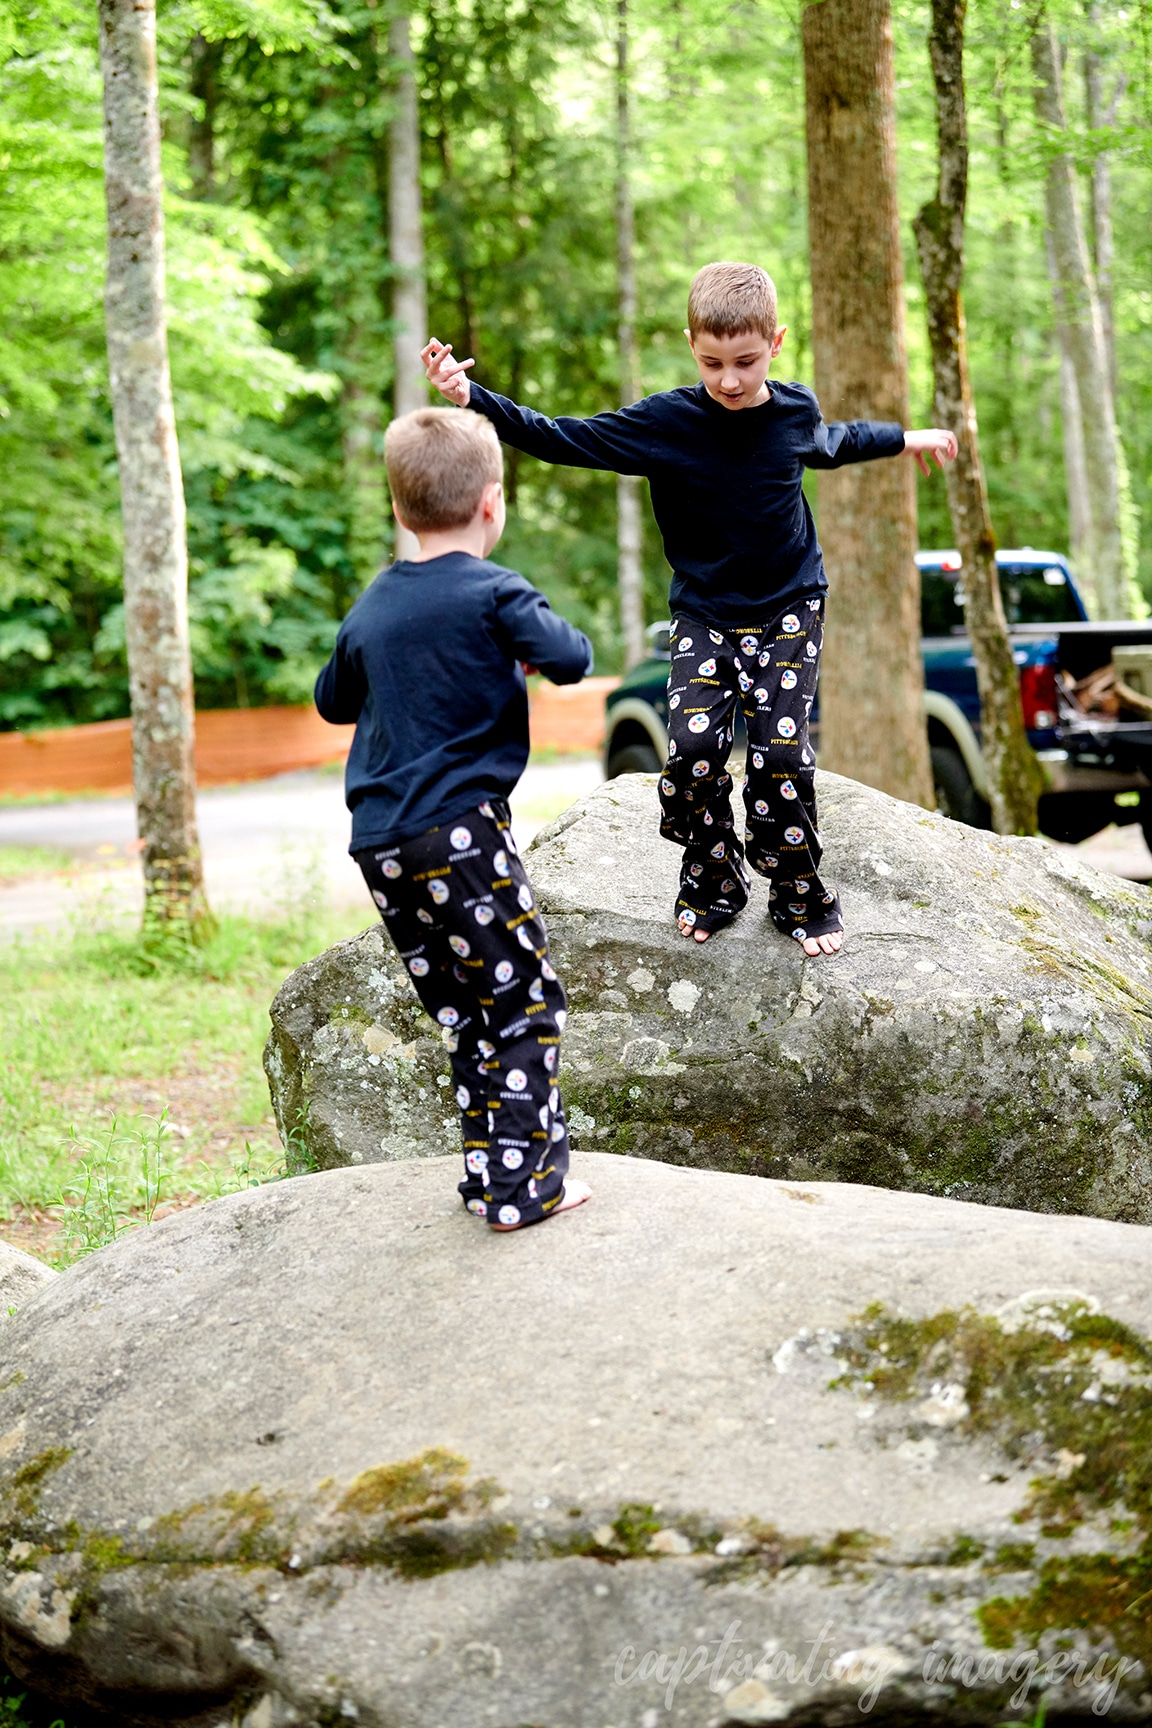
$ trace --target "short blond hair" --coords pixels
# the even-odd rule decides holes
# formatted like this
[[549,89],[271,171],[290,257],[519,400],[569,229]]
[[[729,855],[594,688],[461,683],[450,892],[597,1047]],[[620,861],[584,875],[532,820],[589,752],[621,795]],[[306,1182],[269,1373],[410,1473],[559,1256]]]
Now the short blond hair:
[[446,530],[466,525],[473,518],[486,486],[503,478],[503,458],[499,440],[490,421],[468,410],[448,407],[420,409],[393,420],[385,433],[384,448],[389,483],[395,507],[402,523],[417,534]]
[[692,336],[702,333],[726,337],[754,331],[771,342],[777,330],[777,298],[775,286],[767,272],[754,264],[739,262],[717,262],[707,264],[698,271],[691,286],[688,304],[688,325]]

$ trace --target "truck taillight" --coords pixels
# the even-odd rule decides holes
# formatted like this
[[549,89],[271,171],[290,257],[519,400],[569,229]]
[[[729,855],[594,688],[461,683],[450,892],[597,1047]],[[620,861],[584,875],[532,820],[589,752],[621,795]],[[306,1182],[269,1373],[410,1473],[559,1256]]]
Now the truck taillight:
[[1050,730],[1057,725],[1057,691],[1054,668],[1049,665],[1024,665],[1020,671],[1020,691],[1025,729],[1032,731]]

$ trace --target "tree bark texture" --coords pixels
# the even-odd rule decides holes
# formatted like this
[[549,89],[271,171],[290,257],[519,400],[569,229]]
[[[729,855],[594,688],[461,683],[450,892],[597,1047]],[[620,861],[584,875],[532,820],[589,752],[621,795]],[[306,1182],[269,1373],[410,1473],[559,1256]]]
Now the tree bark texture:
[[1060,77],[1059,52],[1052,23],[1042,11],[1034,24],[1031,40],[1035,109],[1051,148],[1046,177],[1046,218],[1052,241],[1058,289],[1057,318],[1063,319],[1070,358],[1076,375],[1091,514],[1088,560],[1099,609],[1105,618],[1129,618],[1137,614],[1133,550],[1124,533],[1126,473],[1115,416],[1098,299],[1087,248],[1074,163],[1064,144],[1065,120]]
[[365,585],[384,563],[387,522],[387,509],[382,445],[383,429],[381,399],[376,389],[364,386],[365,368],[357,353],[357,332],[352,331],[341,398],[341,432],[345,490],[350,512],[348,543],[349,557],[357,584]]
[[196,923],[207,914],[195,815],[193,690],[188,637],[185,507],[174,417],[166,335],[164,241],[153,0],[99,0],[100,46],[104,90],[105,174],[108,232],[106,331],[123,515],[125,619],[133,730],[134,780],[139,834],[144,843],[145,920]]
[[981,703],[982,747],[987,771],[993,827],[1000,833],[1035,834],[1042,774],[1024,727],[1018,681],[997,572],[996,547],[979,449],[977,423],[969,376],[962,295],[968,155],[963,56],[966,0],[933,0],[929,44],[936,96],[938,143],[938,181],[935,199],[923,206],[914,222],[926,302],[934,378],[935,422],[956,432],[959,455],[946,471],[949,505],[955,539],[961,555],[965,623],[972,646]]
[[[390,255],[393,269],[394,415],[399,416],[429,405],[424,372],[418,355],[427,337],[426,282],[422,211],[420,131],[417,90],[409,16],[405,12],[391,18],[388,41],[394,106],[389,131],[389,203]],[[410,557],[419,549],[416,536],[396,525],[396,557]]]
[[[1110,162],[1109,150],[1099,147],[1094,160],[1090,186],[1092,222],[1092,248],[1107,369],[1115,405],[1118,398],[1118,378],[1115,350],[1112,276],[1114,251]],[[1105,101],[1102,57],[1094,48],[1088,48],[1084,62],[1087,126],[1096,134],[1114,127],[1119,103],[1125,87],[1124,74],[1117,75],[1110,99]],[[1099,0],[1093,0],[1088,9],[1089,24],[1094,28],[1099,28],[1101,10]]]
[[1094,584],[1091,537],[1092,517],[1080,408],[1080,399],[1072,353],[1072,340],[1065,314],[1051,233],[1045,235],[1048,273],[1052,292],[1060,359],[1060,398],[1071,560],[1079,588],[1091,617],[1101,617],[1101,612]]
[[[615,197],[618,298],[618,341],[621,407],[631,405],[640,395],[639,360],[635,329],[636,309],[634,208],[631,185],[631,138],[628,0],[617,0],[616,77],[616,182]],[[645,657],[642,557],[641,481],[637,476],[619,475],[617,481],[618,586],[625,669],[631,668]]]
[[[817,0],[803,14],[814,359],[817,390],[826,419],[875,418],[907,424],[908,402],[902,267],[896,198],[893,49],[889,0]],[[910,461],[891,460],[820,474],[820,534],[829,573],[830,594],[820,697],[820,759],[823,766],[930,809],[934,803],[924,716],[914,475]]]

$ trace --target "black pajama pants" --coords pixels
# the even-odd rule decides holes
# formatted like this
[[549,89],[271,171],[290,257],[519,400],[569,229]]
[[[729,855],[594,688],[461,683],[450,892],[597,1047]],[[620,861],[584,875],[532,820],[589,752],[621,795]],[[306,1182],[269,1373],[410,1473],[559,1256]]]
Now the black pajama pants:
[[569,1156],[565,1119],[557,1083],[561,1034],[566,1020],[566,996],[549,959],[546,931],[510,831],[508,805],[494,798],[441,827],[394,846],[358,851],[355,856],[388,933],[428,1014],[440,1026],[449,1054],[463,1137],[465,1176],[458,1188],[468,1209],[496,1224],[531,1224],[547,1216],[561,1200]]
[[[823,633],[823,599],[796,601],[790,610],[758,625],[717,628],[682,614],[672,622],[669,684],[669,757],[660,779],[661,835],[685,848],[676,913],[696,928],[715,931],[731,921],[748,902],[747,865],[770,880],[770,910],[776,928],[800,941],[843,929],[838,897],[818,877],[821,854],[814,789],[814,756],[808,739],[808,718],[816,690]],[[736,835],[731,802],[732,779],[727,769],[737,700],[744,715],[749,744],[743,786],[747,832],[743,843]]]

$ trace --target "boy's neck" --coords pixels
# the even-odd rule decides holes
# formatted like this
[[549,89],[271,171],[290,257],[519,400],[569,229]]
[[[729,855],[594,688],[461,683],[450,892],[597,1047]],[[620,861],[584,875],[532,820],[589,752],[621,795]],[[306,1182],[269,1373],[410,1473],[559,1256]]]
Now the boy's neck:
[[487,536],[484,523],[476,527],[470,524],[460,528],[419,535],[419,551],[408,561],[425,562],[452,553],[463,553],[483,560],[491,548],[486,545]]

